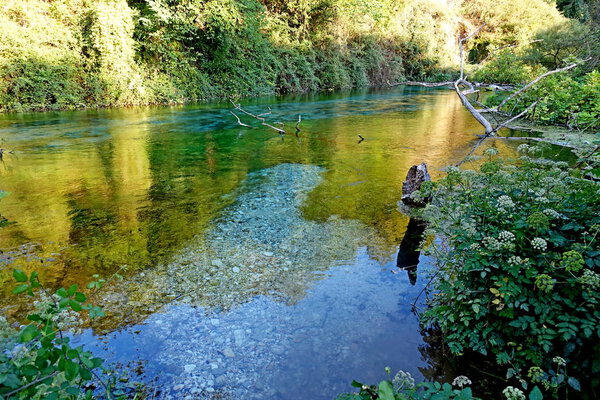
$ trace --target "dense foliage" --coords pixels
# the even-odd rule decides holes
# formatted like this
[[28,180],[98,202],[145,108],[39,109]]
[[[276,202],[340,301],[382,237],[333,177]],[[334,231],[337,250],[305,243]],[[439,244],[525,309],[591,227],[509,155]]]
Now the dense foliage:
[[0,7],[0,110],[62,109],[89,106],[127,105],[192,101],[217,96],[251,95],[335,89],[384,84],[389,80],[442,78],[458,64],[457,36],[485,20],[491,28],[476,42],[476,50],[483,55],[490,46],[529,40],[542,27],[551,26],[564,20],[554,5],[542,0],[529,1],[526,8],[519,0],[500,2],[485,0],[469,2],[438,0],[396,2],[389,0],[128,0],[7,0]]
[[[368,385],[355,381],[352,382],[352,386],[359,389],[359,393],[351,393],[338,396],[336,400],[443,400],[478,400],[478,398],[474,397],[471,388],[467,386],[473,383],[465,376],[460,376],[455,378],[452,384],[435,382],[423,382],[416,385],[413,378],[410,374],[400,370],[392,379],[383,380],[377,385]],[[385,372],[389,375],[392,371],[387,367]]]
[[[104,361],[80,346],[74,347],[71,342],[71,335],[80,331],[83,316],[93,319],[104,315],[102,309],[92,304],[84,293],[79,291],[77,285],[51,292],[40,283],[37,271],[29,274],[14,268],[13,277],[18,282],[12,293],[30,296],[33,301],[33,309],[27,316],[27,323],[17,327],[4,317],[0,317],[0,399],[42,399],[46,400],[103,398],[114,399],[132,398],[132,391],[143,393],[141,389],[131,387],[119,381],[107,371]],[[96,276],[97,280],[89,283],[86,288],[96,290],[101,288],[105,281]]]
[[430,248],[438,257],[439,268],[434,284],[434,293],[429,300],[429,307],[422,317],[423,324],[439,329],[453,354],[476,352],[494,357],[498,364],[506,368],[508,377],[542,384],[545,391],[556,394],[566,382],[577,391],[580,385],[576,378],[567,376],[564,366],[569,365],[571,375],[583,377],[590,386],[598,386],[597,376],[600,369],[600,311],[598,304],[600,293],[600,251],[598,244],[600,221],[600,184],[583,177],[581,170],[569,168],[567,164],[533,157],[536,149],[522,144],[519,150],[525,153],[515,165],[495,157],[496,151],[493,147],[485,151],[487,159],[478,172],[450,167],[447,177],[424,189],[421,194],[436,200],[424,210],[424,216],[440,239]]

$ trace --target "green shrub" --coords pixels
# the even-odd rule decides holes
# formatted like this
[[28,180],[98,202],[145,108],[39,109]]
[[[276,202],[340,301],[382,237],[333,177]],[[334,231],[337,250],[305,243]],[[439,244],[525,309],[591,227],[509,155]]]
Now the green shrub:
[[[577,80],[564,73],[553,75],[546,78],[520,96],[510,101],[504,106],[504,110],[516,113],[520,112],[535,101],[539,103],[526,115],[529,119],[546,124],[561,124],[580,131],[591,130],[600,128],[600,72],[594,71]],[[499,104],[502,99],[506,97],[508,93],[499,93],[487,99],[487,103],[492,106]]]
[[[455,378],[452,384],[435,382],[423,382],[416,385],[414,380],[410,374],[400,370],[392,379],[387,379],[382,381],[377,385],[368,385],[355,381],[352,382],[352,386],[359,389],[358,393],[341,394],[336,400],[440,400],[478,400],[472,393],[471,388],[467,386],[472,383],[466,376],[460,376]],[[392,371],[387,367],[385,372],[389,375]]]
[[[588,377],[598,376],[600,353],[600,310],[598,306],[600,287],[598,236],[600,229],[600,183],[581,178],[581,171],[568,168],[566,163],[523,156],[516,165],[494,158],[495,149],[491,148],[485,151],[489,160],[481,165],[479,172],[450,168],[447,177],[426,187],[420,195],[430,196],[436,201],[425,209],[424,214],[433,232],[440,238],[430,249],[438,258],[438,268],[429,307],[422,317],[423,325],[439,329],[451,351],[456,355],[471,351],[494,357],[498,364],[508,369],[508,378],[519,375],[530,367],[538,367],[547,371],[554,371],[553,358],[558,355],[575,367],[576,374]],[[548,385],[547,389],[555,392],[567,379]],[[578,389],[579,384],[573,377],[567,380],[572,388]],[[519,149],[527,153],[533,149],[522,144]],[[596,378],[591,385],[599,385]]]

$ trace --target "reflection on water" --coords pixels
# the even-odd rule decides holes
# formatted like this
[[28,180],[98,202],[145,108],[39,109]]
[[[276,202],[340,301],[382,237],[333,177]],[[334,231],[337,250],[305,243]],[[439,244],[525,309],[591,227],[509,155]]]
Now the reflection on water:
[[[377,380],[386,365],[416,373],[426,365],[417,352],[422,341],[409,305],[422,287],[416,275],[394,274],[397,251],[410,220],[396,210],[404,177],[410,165],[427,162],[433,178],[440,175],[440,168],[462,158],[481,130],[451,91],[398,88],[389,91],[251,100],[244,106],[253,113],[272,107],[274,121],[283,121],[292,129],[299,113],[302,117],[302,134],[281,136],[266,128],[248,129],[239,126],[223,104],[0,116],[0,136],[17,152],[0,164],[0,188],[11,193],[0,201],[0,214],[12,223],[0,230],[0,248],[9,249],[36,241],[35,255],[20,267],[40,270],[42,280],[52,285],[84,284],[95,273],[107,276],[127,265],[124,281],[106,288],[103,299],[109,315],[93,332],[110,332],[105,351],[112,360],[146,359],[148,374],[158,373],[166,393],[204,395],[220,392],[238,398],[326,399],[347,388],[351,379]],[[9,271],[14,262],[5,254],[2,259],[2,304],[14,310]],[[79,340],[90,343],[91,330]],[[431,262],[421,256],[421,269]],[[413,248],[407,258],[419,259]],[[518,144],[497,142],[499,148]]]

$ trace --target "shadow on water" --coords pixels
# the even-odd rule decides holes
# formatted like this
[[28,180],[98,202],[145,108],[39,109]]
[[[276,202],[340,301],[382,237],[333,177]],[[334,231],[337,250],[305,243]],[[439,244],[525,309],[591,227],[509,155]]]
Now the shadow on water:
[[[417,252],[420,224],[397,211],[403,178],[410,165],[427,162],[433,179],[441,175],[441,167],[460,160],[481,130],[451,91],[396,88],[392,90],[248,100],[243,105],[252,113],[272,108],[272,119],[293,128],[299,114],[303,116],[301,135],[278,135],[266,127],[247,129],[237,125],[226,104],[201,104],[184,106],[0,116],[0,134],[19,156],[7,158],[0,169],[1,189],[11,193],[0,201],[0,214],[12,223],[0,230],[2,305],[8,314],[19,315],[23,304],[11,294],[11,267],[40,271],[41,279],[50,286],[85,284],[93,274],[108,276],[125,267],[124,280],[105,287],[102,300],[108,316],[78,338],[114,362],[145,361],[148,376],[157,376],[165,394],[201,396],[228,393],[236,398],[327,399],[347,389],[352,379],[374,382],[382,378],[384,366],[406,370],[418,377],[429,362],[418,351],[424,343],[409,306],[422,288],[414,267],[418,262],[421,275],[433,262]],[[511,153],[518,143],[497,143],[500,152]],[[405,267],[410,276],[390,272]],[[95,339],[105,334],[103,347]]]

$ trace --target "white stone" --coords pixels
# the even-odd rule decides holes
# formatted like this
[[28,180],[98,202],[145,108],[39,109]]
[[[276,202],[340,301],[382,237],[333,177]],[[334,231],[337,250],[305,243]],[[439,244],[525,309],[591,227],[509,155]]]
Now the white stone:
[[189,373],[193,371],[196,367],[196,365],[194,364],[188,364],[184,366],[184,371],[187,373]]

